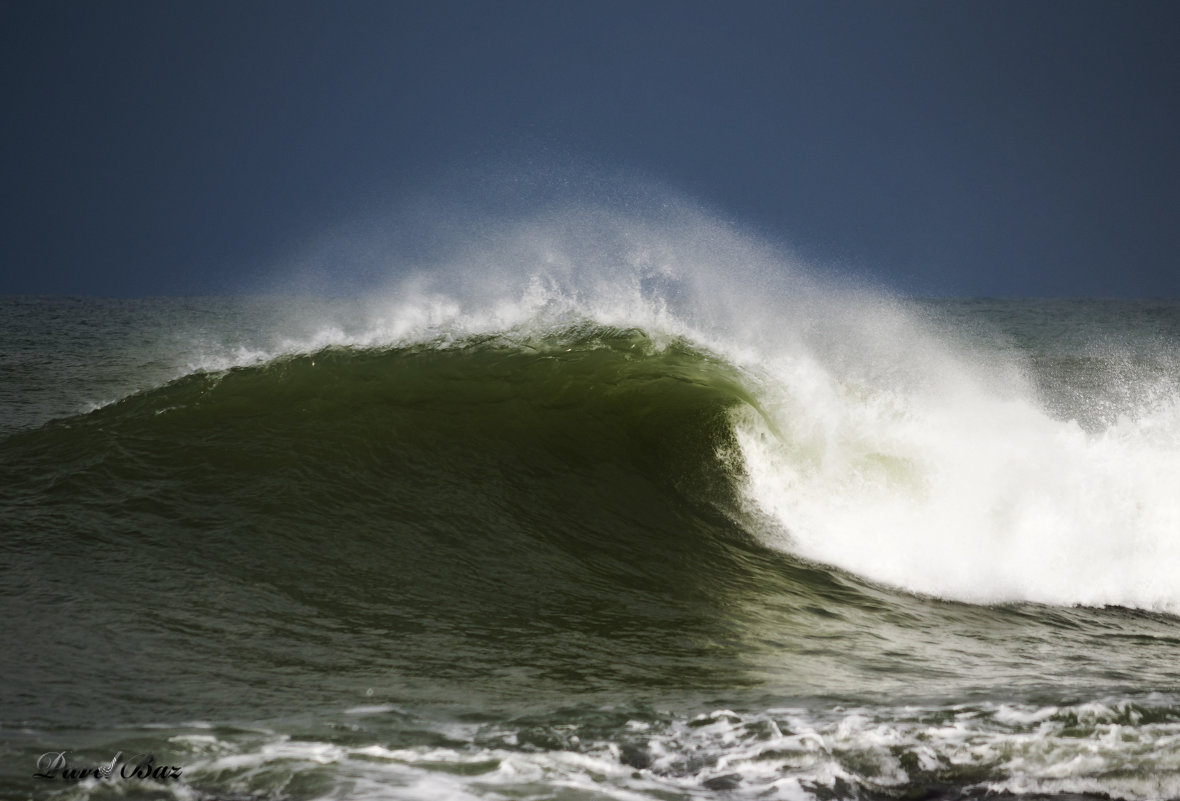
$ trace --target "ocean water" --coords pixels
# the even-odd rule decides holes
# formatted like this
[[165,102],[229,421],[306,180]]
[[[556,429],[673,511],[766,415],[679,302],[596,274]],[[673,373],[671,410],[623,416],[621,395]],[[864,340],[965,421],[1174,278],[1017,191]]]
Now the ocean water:
[[304,296],[144,299],[0,298],[0,797],[16,799],[756,799],[1180,799],[1180,302],[1083,300],[903,300],[847,282],[829,281],[718,223],[657,227],[584,216],[574,224],[529,225],[353,299]]

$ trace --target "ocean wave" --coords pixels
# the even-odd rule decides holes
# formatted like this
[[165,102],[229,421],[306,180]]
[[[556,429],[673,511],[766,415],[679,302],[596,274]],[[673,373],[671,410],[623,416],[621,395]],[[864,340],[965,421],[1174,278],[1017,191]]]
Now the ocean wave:
[[[983,604],[1033,602],[1057,605],[1121,606],[1174,613],[1180,609],[1174,574],[1179,564],[1180,402],[1156,389],[1150,405],[1094,431],[1050,412],[1032,381],[990,362],[978,370],[962,347],[941,343],[914,320],[886,315],[839,330],[810,323],[788,344],[738,347],[651,311],[647,328],[614,326],[541,304],[550,311],[498,331],[437,321],[397,344],[374,345],[377,335],[323,346],[331,332],[262,359],[256,352],[241,366],[195,372],[107,407],[13,438],[4,446],[23,467],[14,485],[68,487],[79,498],[99,496],[114,504],[127,492],[182,521],[208,497],[248,506],[253,514],[318,522],[326,532],[369,514],[422,522],[438,507],[480,509],[472,514],[492,527],[532,515],[537,529],[581,531],[585,517],[528,509],[529,480],[554,485],[549,476],[578,476],[561,486],[569,508],[653,524],[641,510],[669,497],[668,519],[706,509],[765,546],[912,593]],[[915,354],[873,340],[883,324]],[[31,468],[39,452],[44,472]]]
[[[288,324],[274,322],[255,339],[189,351],[178,381],[7,441],[19,486],[70,488],[80,498],[136,492],[140,502],[188,519],[171,501],[208,506],[212,497],[318,523],[324,533],[371,514],[420,516],[477,503],[479,520],[494,527],[530,513],[529,480],[553,484],[546,476],[578,475],[561,489],[570,508],[616,511],[617,527],[655,497],[669,499],[668,510],[710,508],[767,547],[910,593],[973,603],[1118,606],[1178,614],[1180,555],[1180,405],[1172,306],[1123,306],[1124,330],[1110,328],[1120,316],[1093,304],[1010,305],[973,317],[969,305],[933,311],[845,282],[823,280],[779,251],[689,208],[644,215],[576,205],[496,228],[360,301],[325,312],[298,303]],[[547,520],[548,531],[583,529],[584,513]],[[156,482],[150,491],[108,481],[113,477]],[[1002,317],[1016,333],[998,336],[993,324]]]

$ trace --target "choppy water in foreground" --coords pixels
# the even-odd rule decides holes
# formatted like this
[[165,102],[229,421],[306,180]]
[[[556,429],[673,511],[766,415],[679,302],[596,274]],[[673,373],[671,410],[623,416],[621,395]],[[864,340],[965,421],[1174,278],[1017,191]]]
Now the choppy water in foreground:
[[[277,799],[1102,798],[1180,798],[1180,303],[1117,301],[947,301],[905,304],[853,294],[770,299],[745,315],[710,315],[642,275],[632,299],[530,287],[511,307],[480,317],[475,303],[396,295],[385,306],[294,299],[0,299],[0,619],[0,796],[7,798]],[[136,759],[181,770],[136,778]],[[116,761],[110,778],[62,778]]]

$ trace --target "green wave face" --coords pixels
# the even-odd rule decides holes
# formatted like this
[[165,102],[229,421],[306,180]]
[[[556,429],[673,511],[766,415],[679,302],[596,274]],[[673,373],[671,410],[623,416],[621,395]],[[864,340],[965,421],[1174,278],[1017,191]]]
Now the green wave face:
[[[723,458],[730,443],[727,410],[748,402],[732,368],[679,342],[659,347],[641,332],[590,329],[523,344],[496,339],[396,349],[329,349],[217,374],[195,374],[80,417],[63,420],[5,441],[5,462],[23,469],[6,478],[27,501],[17,522],[14,566],[35,595],[71,598],[76,613],[63,623],[28,619],[28,630],[54,626],[59,639],[42,645],[55,669],[77,672],[68,654],[104,638],[97,631],[137,630],[135,637],[109,641],[75,682],[80,710],[87,694],[121,672],[120,654],[133,647],[145,673],[190,674],[198,707],[275,689],[270,682],[294,665],[324,667],[413,692],[418,680],[444,678],[498,692],[513,691],[499,676],[516,669],[547,675],[557,685],[594,689],[620,681],[657,685],[690,670],[702,684],[733,680],[745,668],[732,660],[729,625],[720,615],[728,588],[745,583],[752,559],[766,559],[738,524],[732,466]],[[173,664],[212,639],[225,644],[225,653],[200,655],[203,666],[218,665],[234,679],[213,688],[190,666]],[[707,657],[691,670],[678,662],[702,654]]]
[[202,517],[200,529],[208,538],[256,542],[263,529],[292,546],[304,535],[378,537],[386,548],[411,540],[439,542],[460,532],[467,551],[503,539],[591,542],[651,526],[657,541],[666,531],[707,527],[734,508],[731,468],[719,457],[730,444],[727,411],[747,402],[734,370],[679,343],[659,349],[637,332],[594,331],[525,346],[489,340],[439,347],[372,350],[334,348],[216,374],[195,374],[82,417],[65,420],[11,440],[6,447],[27,469],[15,479],[25,492],[45,492],[94,512],[125,516],[153,539],[152,516]]

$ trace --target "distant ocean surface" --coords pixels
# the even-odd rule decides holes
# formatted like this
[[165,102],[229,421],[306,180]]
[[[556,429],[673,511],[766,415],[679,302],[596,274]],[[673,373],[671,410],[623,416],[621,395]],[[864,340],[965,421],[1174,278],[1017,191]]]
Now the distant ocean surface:
[[558,266],[436,286],[410,282],[363,301],[286,297],[162,299],[0,298],[0,797],[8,799],[758,799],[1180,799],[1180,302],[1170,301],[1012,300],[912,301],[800,279],[772,264],[747,276],[700,266],[677,249],[636,251],[621,237],[624,267],[580,277]]

